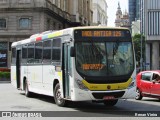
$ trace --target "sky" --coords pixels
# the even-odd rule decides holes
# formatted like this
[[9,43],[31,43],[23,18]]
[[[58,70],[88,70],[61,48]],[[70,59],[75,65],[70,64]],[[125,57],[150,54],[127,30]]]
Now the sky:
[[106,0],[108,7],[107,11],[108,19],[108,26],[110,26],[114,27],[115,26],[114,22],[115,22],[117,7],[118,7],[118,1],[120,4],[121,9],[123,14],[126,9],[128,13],[128,0]]

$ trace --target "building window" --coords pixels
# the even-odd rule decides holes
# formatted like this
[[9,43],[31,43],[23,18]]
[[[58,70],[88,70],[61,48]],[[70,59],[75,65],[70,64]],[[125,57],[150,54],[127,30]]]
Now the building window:
[[30,0],[19,0],[18,3],[30,3],[32,1]]
[[31,25],[32,19],[30,18],[20,18],[19,21],[19,29],[31,29]]
[[59,26],[59,30],[63,28],[62,27],[60,23]]
[[47,30],[51,30],[50,29],[51,20],[49,19],[47,19]]
[[4,4],[7,3],[7,0],[0,0],[0,3]]
[[53,22],[53,29],[56,30],[56,24],[57,23]]
[[4,18],[0,18],[0,29],[6,29],[7,27],[7,20]]

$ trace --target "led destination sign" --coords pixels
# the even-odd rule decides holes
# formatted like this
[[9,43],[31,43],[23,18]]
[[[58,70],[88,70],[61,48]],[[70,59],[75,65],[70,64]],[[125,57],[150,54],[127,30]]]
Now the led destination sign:
[[94,31],[88,30],[90,31],[82,31],[81,34],[82,37],[123,37],[124,35],[124,31],[110,31],[112,30],[108,31],[104,31],[92,30]]

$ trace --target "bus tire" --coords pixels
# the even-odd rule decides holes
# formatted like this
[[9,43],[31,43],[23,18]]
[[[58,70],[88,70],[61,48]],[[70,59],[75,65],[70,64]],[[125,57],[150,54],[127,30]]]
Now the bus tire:
[[62,98],[61,97],[61,92],[59,83],[57,83],[54,90],[54,98],[55,102],[58,106],[62,107],[66,106],[66,100]]
[[104,105],[109,106],[114,106],[118,101],[118,99],[114,99],[116,100],[106,100],[104,101]]
[[27,81],[25,81],[25,96],[27,97],[31,97],[31,93],[32,94],[29,90]]
[[143,97],[139,89],[137,87],[136,91],[136,95],[135,99],[137,100],[141,100]]

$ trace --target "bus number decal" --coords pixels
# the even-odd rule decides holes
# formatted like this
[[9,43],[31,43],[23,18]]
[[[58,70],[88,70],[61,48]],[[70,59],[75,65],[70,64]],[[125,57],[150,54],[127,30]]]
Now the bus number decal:
[[123,36],[122,31],[82,31],[82,37],[122,37]]

